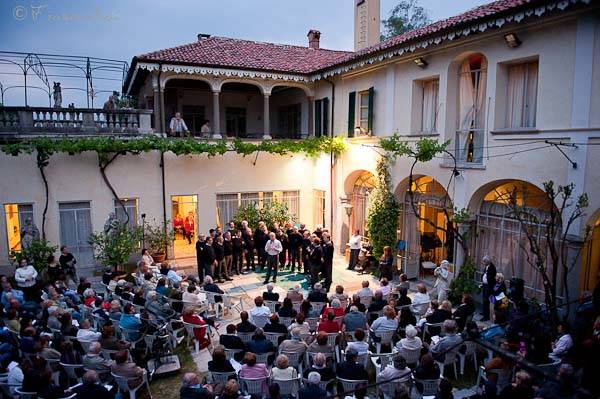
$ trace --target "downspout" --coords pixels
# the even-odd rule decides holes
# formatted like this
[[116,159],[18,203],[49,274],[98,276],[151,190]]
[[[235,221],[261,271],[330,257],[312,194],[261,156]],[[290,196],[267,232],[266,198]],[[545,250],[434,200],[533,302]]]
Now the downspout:
[[[166,192],[165,169],[164,151],[161,151],[160,162],[161,173],[162,193],[163,217],[163,227],[166,231],[167,221],[167,215]],[[163,108],[164,102],[162,96],[160,80],[162,72],[162,64],[159,64],[158,81],[158,85],[159,103],[158,105],[160,114],[159,121],[161,131],[163,132],[167,129],[164,129],[163,116],[164,112]],[[165,252],[168,250],[165,248]]]
[[[332,230],[334,219],[334,176],[335,156],[332,150],[330,152],[330,222],[329,226]],[[335,94],[335,83],[329,79],[325,79],[331,86],[331,112],[330,131],[330,135],[333,139],[334,135],[334,128]]]

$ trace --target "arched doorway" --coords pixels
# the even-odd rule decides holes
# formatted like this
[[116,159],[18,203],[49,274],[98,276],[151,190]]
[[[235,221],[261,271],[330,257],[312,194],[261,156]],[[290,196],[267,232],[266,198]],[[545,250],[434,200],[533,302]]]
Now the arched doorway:
[[[526,290],[536,296],[542,296],[544,291],[543,281],[536,269],[528,263],[534,259],[526,233],[521,224],[516,218],[509,203],[514,196],[519,207],[523,207],[537,222],[529,222],[528,231],[534,231],[537,236],[536,241],[543,244],[545,230],[545,226],[542,221],[548,218],[549,213],[554,205],[541,189],[530,183],[518,180],[510,180],[491,183],[481,188],[473,197],[479,197],[480,205],[476,206],[477,212],[477,224],[473,247],[475,259],[479,261],[485,255],[490,256],[495,264],[498,272],[503,273],[506,279],[516,277],[524,280]],[[559,295],[563,290],[559,287]],[[560,274],[557,281],[561,281]]]
[[436,180],[429,176],[422,176],[414,179],[412,184],[413,202],[408,192],[408,179],[399,185],[396,193],[403,206],[399,222],[400,230],[400,249],[404,248],[403,261],[405,273],[411,278],[417,277],[421,265],[425,262],[430,262],[438,265],[443,259],[453,262],[454,237],[448,229],[448,221],[445,213],[452,214],[452,203],[444,187]]
[[263,95],[260,87],[254,84],[234,81],[227,81],[221,86],[220,103],[220,123],[222,135],[227,137],[248,138],[261,138],[264,133],[264,106]]
[[582,272],[580,282],[580,291],[593,291],[599,280],[598,275],[600,268],[600,211],[598,211],[590,224],[592,228],[587,240],[584,245],[582,251]]
[[288,138],[295,139],[304,138],[309,135],[309,103],[308,98],[305,92],[302,88],[291,86],[278,86],[272,88],[269,102],[270,106],[270,127],[272,137],[278,139],[284,139]]
[[377,183],[376,177],[371,172],[363,171],[356,179],[352,189],[351,198],[352,212],[350,226],[351,227],[350,231],[353,232],[358,229],[362,235],[367,235],[367,224],[369,201],[369,195],[374,188],[376,187]]

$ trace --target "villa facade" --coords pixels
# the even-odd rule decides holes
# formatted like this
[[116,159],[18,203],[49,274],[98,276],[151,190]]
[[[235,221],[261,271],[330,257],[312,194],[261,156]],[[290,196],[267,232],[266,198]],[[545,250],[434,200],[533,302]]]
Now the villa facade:
[[[299,155],[281,157],[262,153],[245,157],[231,153],[211,158],[154,153],[122,156],[107,169],[111,182],[137,222],[143,212],[147,220],[192,215],[198,232],[226,223],[241,205],[252,202],[283,201],[297,218],[311,228],[320,224],[332,230],[337,249],[344,250],[350,231],[365,229],[369,192],[373,188],[379,138],[398,134],[411,143],[425,136],[448,142],[459,173],[448,183],[456,166],[451,156],[417,164],[415,188],[420,212],[443,227],[447,222],[442,208],[468,209],[473,218],[472,258],[476,260],[488,254],[507,277],[521,277],[533,293],[544,289],[527,261],[528,248],[518,222],[511,218],[502,194],[519,188],[523,203],[542,217],[554,204],[545,203],[540,191],[545,181],[552,180],[558,185],[575,184],[575,192],[589,194],[587,214],[570,228],[573,245],[584,247],[578,272],[568,283],[578,291],[594,287],[600,258],[600,6],[592,0],[501,0],[378,43],[378,0],[355,2],[355,52],[320,49],[320,31],[310,30],[307,47],[283,45],[201,35],[192,43],[134,57],[123,91],[136,97],[151,120],[135,134],[170,134],[170,118],[180,111],[191,135],[201,140],[240,138],[244,140],[347,136],[348,150],[339,156],[323,155],[315,159]],[[46,235],[51,242],[70,245],[83,263],[94,264],[86,235],[102,228],[110,212],[118,212],[113,196],[102,182],[95,153],[78,155],[54,154],[46,173],[51,188]],[[0,197],[7,215],[0,222],[0,264],[7,264],[9,249],[19,245],[19,228],[29,216],[40,227],[45,193],[34,156],[0,155]],[[400,261],[406,270],[417,270],[421,262],[438,262],[447,258],[460,265],[465,255],[451,238],[419,221],[405,205],[397,236],[406,245]],[[400,203],[405,204],[411,160],[399,157],[392,164],[392,188]],[[194,256],[193,247],[179,237],[174,246],[174,257]],[[583,243],[585,225],[593,226],[592,235]],[[209,120],[210,130],[202,129]]]

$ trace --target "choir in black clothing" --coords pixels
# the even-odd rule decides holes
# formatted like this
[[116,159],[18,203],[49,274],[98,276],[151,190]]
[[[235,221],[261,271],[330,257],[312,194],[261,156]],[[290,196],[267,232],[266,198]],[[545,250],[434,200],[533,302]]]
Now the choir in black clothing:
[[309,275],[311,285],[323,278],[324,282],[324,288],[329,291],[332,281],[332,273],[334,249],[333,243],[329,232],[318,225],[312,233],[302,224],[295,226],[288,222],[284,228],[280,228],[276,223],[270,231],[264,222],[260,221],[254,230],[244,220],[237,226],[233,221],[228,224],[224,234],[220,228],[211,229],[208,236],[199,233],[196,245],[196,255],[199,280],[209,275],[218,283],[231,279],[234,274],[239,275],[245,272],[255,271],[258,265],[260,273],[264,270],[268,257],[265,247],[269,239],[269,233],[273,231],[276,240],[280,242],[283,249],[278,256],[279,269],[289,268],[292,272],[303,273]]

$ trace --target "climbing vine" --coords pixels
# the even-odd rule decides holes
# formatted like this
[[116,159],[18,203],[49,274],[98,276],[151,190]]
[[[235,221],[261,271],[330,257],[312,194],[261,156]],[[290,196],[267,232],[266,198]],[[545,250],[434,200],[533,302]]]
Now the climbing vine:
[[66,153],[73,155],[88,151],[92,151],[100,154],[129,153],[135,154],[153,151],[170,152],[176,155],[206,155],[210,157],[232,152],[245,156],[258,152],[282,155],[300,153],[313,157],[325,153],[341,154],[345,149],[346,145],[342,137],[324,137],[308,138],[300,140],[264,140],[260,142],[245,142],[239,139],[232,141],[223,140],[217,141],[202,141],[191,138],[185,139],[151,136],[138,138],[124,139],[108,137],[64,138],[59,139],[39,138],[0,144],[1,151],[9,155],[30,154],[36,151],[42,151],[49,154],[56,153]]
[[373,246],[373,253],[376,258],[383,254],[383,247],[388,246],[395,247],[398,223],[400,212],[400,205],[394,195],[390,190],[391,179],[389,169],[389,157],[382,157],[378,160],[377,167],[377,184],[369,196],[369,208],[368,212],[367,225],[369,233],[369,238]]

